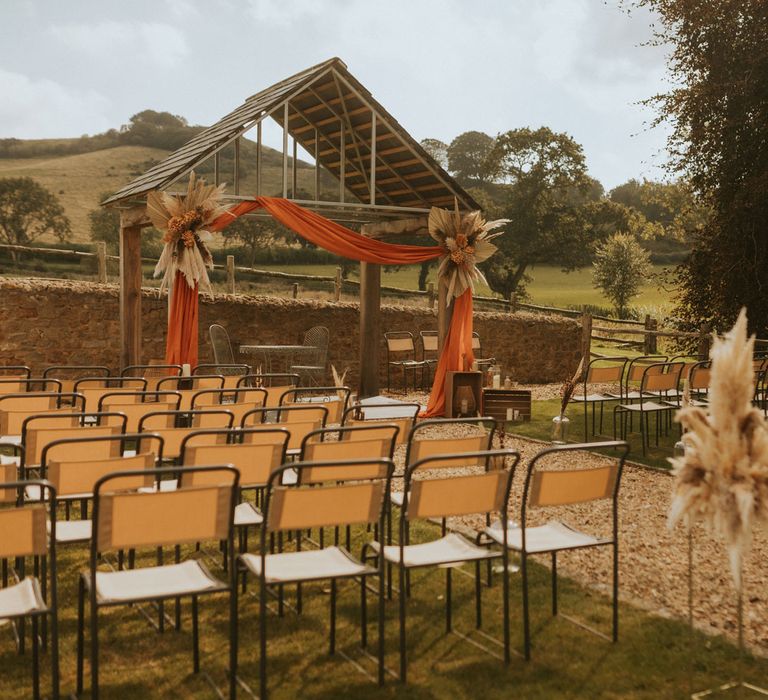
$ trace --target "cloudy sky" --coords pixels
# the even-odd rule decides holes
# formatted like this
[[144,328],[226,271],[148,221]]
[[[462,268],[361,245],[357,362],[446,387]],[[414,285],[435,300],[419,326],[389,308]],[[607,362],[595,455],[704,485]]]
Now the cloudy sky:
[[66,137],[93,134],[125,123],[132,114],[148,108],[181,114],[193,124],[211,124],[250,95],[302,69],[335,55],[343,59],[350,70],[416,138],[434,137],[447,141],[467,130],[481,130],[493,135],[513,128],[545,126],[568,133],[584,146],[590,173],[609,188],[633,177],[660,178],[666,131],[647,128],[654,114],[637,102],[666,89],[663,50],[641,45],[649,38],[651,17],[643,12],[623,13],[615,0],[71,0],[0,0],[0,138]]

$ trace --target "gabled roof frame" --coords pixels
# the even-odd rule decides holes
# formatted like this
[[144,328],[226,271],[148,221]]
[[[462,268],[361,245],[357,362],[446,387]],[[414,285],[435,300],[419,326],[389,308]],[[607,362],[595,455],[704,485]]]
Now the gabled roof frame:
[[[282,178],[282,197],[291,198],[296,189],[296,156],[298,143],[316,158],[314,199],[293,199],[298,203],[333,219],[364,222],[426,214],[432,206],[452,206],[455,197],[462,209],[478,209],[477,203],[400,125],[351,74],[340,59],[332,58],[263,90],[248,98],[243,104],[106,200],[103,204],[122,208],[140,205],[148,192],[154,189],[170,189],[202,162],[214,155],[216,183],[220,180],[218,162],[221,151],[234,143],[234,191],[224,198],[235,203],[261,193],[261,124],[271,116],[283,129]],[[255,128],[257,133],[256,192],[241,196],[239,178],[239,140],[244,133]],[[319,200],[319,164],[340,182],[337,201]],[[289,166],[289,137],[293,139],[293,168]],[[357,116],[369,114],[370,123],[360,122]],[[358,201],[348,201],[347,191],[351,192]],[[338,123],[336,132],[324,127]],[[378,146],[391,141],[392,145],[384,149]],[[386,177],[379,177],[378,172],[386,172]]]

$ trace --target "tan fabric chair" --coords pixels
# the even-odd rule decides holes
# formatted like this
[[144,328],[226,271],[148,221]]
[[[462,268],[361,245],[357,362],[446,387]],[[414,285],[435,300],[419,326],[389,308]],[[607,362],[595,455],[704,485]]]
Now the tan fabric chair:
[[[362,646],[367,646],[366,580],[371,577],[378,577],[378,684],[384,684],[384,597],[383,560],[379,557],[378,566],[374,567],[355,557],[345,548],[334,546],[316,550],[299,550],[292,552],[268,553],[271,534],[328,527],[363,526],[377,525],[379,532],[383,527],[384,506],[394,465],[391,460],[368,460],[361,461],[326,463],[295,463],[299,474],[298,485],[283,486],[283,473],[291,467],[285,466],[273,472],[267,485],[264,506],[264,523],[261,530],[261,549],[259,555],[244,553],[238,557],[239,567],[258,578],[260,586],[259,601],[260,653],[260,698],[267,699],[267,586],[280,585],[318,580],[331,580],[331,597],[330,654],[335,653],[335,632],[337,581],[341,579],[360,579]],[[331,483],[316,481],[326,466],[336,472],[344,468],[348,474],[361,470],[372,470],[379,475],[375,478],[340,483],[328,472]],[[315,478],[306,477],[305,472],[314,472]]]
[[279,406],[300,406],[313,405],[319,403],[329,410],[326,419],[326,425],[340,424],[347,408],[351,392],[348,387],[304,387],[285,391],[280,398]]
[[325,427],[328,413],[328,409],[324,406],[315,404],[306,406],[287,406],[274,409],[268,408],[259,408],[244,414],[241,423],[241,428],[254,427],[281,427],[289,431],[290,437],[288,448],[288,454],[292,456],[298,455],[301,448],[301,443],[305,436],[312,432]]
[[[446,571],[446,631],[452,631],[452,587],[451,566],[467,562],[475,562],[476,627],[481,628],[481,563],[496,558],[502,558],[504,590],[503,597],[504,661],[508,664],[510,655],[509,635],[508,556],[506,547],[500,553],[472,542],[465,537],[447,528],[448,518],[475,515],[490,516],[495,513],[504,524],[503,532],[507,531],[507,514],[510,491],[520,453],[510,450],[481,450],[461,455],[466,465],[461,475],[445,475],[446,462],[443,455],[438,454],[424,457],[408,465],[405,473],[404,496],[399,527],[399,544],[383,546],[383,559],[399,569],[399,581],[400,655],[400,680],[405,683],[407,672],[406,643],[406,572],[411,569],[425,567],[443,567]],[[442,537],[428,542],[410,544],[409,523],[425,519],[440,519],[443,523]],[[497,467],[492,470],[486,469],[486,465],[492,463]]]
[[[600,417],[599,428],[601,435],[603,430],[604,404],[621,399],[624,388],[623,381],[626,367],[629,359],[620,357],[612,357],[610,358],[597,358],[590,361],[583,375],[582,393],[574,392],[571,400],[575,403],[581,403],[584,407],[584,441],[588,441],[588,406],[592,405],[592,435],[596,435],[596,406],[600,405]],[[594,390],[594,385],[617,384],[619,388],[619,397],[612,393]]]
[[173,411],[159,411],[146,414],[139,420],[138,434],[147,433],[161,436],[164,440],[162,459],[166,461],[177,461],[180,455],[182,443],[185,437],[196,431],[213,428],[231,429],[234,416],[229,411],[219,410]]
[[[16,481],[13,471],[4,466],[0,466],[0,560],[16,559],[17,583],[6,586],[0,580],[0,620],[11,620],[22,625],[26,618],[31,618],[32,674],[33,678],[32,697],[37,700],[40,696],[39,648],[40,644],[39,627],[41,618],[49,617],[51,678],[53,699],[59,699],[59,666],[56,545],[56,492],[52,485],[44,480]],[[26,559],[32,557],[42,557],[46,563],[49,576],[48,582],[26,574]],[[43,497],[38,502],[16,507],[19,494],[33,487]],[[19,652],[23,654],[25,646],[25,633],[21,626],[19,637]],[[46,509],[51,510],[50,539],[46,527]]]
[[[0,437],[7,436],[21,436],[23,422],[31,415],[43,413],[53,413],[57,412],[68,413],[81,409],[84,402],[83,396],[76,394],[63,394],[51,392],[28,392],[20,394],[11,394],[0,397]],[[61,406],[64,398],[70,398],[75,402],[75,406]]]
[[[364,426],[372,430],[377,425],[384,426],[387,431],[392,424],[396,425],[398,429],[396,444],[401,445],[407,443],[410,432],[421,409],[419,403],[400,403],[395,405],[386,403],[375,403],[371,404],[357,404],[346,409],[342,421],[342,427]],[[356,439],[363,436],[355,432],[345,433],[345,439]]]
[[422,370],[422,385],[424,384],[425,370],[428,371],[428,363],[423,360],[416,360],[413,334],[407,331],[389,331],[384,334],[387,351],[387,391],[391,390],[391,371],[392,367],[401,369],[403,373],[404,392],[408,390],[408,373],[411,372],[413,376],[413,387],[416,388],[416,370]]
[[142,417],[152,412],[173,411],[178,411],[181,400],[181,393],[168,391],[158,392],[147,391],[149,392],[121,392],[117,393],[111,392],[103,396],[99,401],[98,408],[100,412],[118,412],[123,414],[127,417],[126,432],[135,433],[139,431],[139,424]]
[[[77,694],[83,693],[85,599],[89,600],[91,637],[90,644],[91,696],[97,699],[99,691],[99,665],[98,610],[104,607],[190,596],[192,601],[193,671],[199,672],[198,623],[198,597],[217,593],[228,594],[230,601],[230,644],[229,697],[234,699],[236,694],[236,629],[237,621],[236,584],[233,572],[225,582],[214,577],[201,561],[194,559],[168,565],[113,571],[100,570],[98,554],[127,549],[145,550],[208,541],[225,541],[231,562],[233,555],[233,512],[238,484],[238,472],[229,466],[197,467],[194,471],[218,473],[219,478],[206,485],[183,488],[170,492],[121,491],[121,481],[143,475],[143,471],[118,472],[101,478],[94,488],[94,511],[89,568],[80,576],[78,604]],[[159,475],[171,474],[174,470],[158,470]]]
[[162,361],[154,362],[150,361],[149,365],[133,365],[125,367],[121,373],[121,376],[141,376],[146,380],[147,384],[146,389],[149,391],[157,391],[157,385],[163,379],[169,376],[181,376],[183,369],[181,365],[175,364],[163,364]]
[[[560,446],[544,449],[531,459],[528,465],[521,506],[520,525],[495,523],[486,530],[487,536],[495,542],[520,554],[523,591],[523,614],[525,659],[530,659],[531,637],[530,631],[527,557],[532,554],[550,554],[552,566],[552,615],[558,615],[557,592],[557,552],[585,548],[607,546],[613,548],[613,623],[612,642],[618,641],[618,495],[624,462],[629,450],[629,444],[621,441]],[[559,520],[553,520],[543,525],[528,526],[529,511],[536,509],[554,509],[606,499],[612,500],[612,533],[610,537],[595,536],[570,526]],[[567,462],[570,453],[581,450],[593,451],[603,449],[620,450],[620,456],[608,464],[586,468],[541,469],[540,464],[545,458],[560,455]],[[603,634],[581,623],[577,624],[605,638]]]

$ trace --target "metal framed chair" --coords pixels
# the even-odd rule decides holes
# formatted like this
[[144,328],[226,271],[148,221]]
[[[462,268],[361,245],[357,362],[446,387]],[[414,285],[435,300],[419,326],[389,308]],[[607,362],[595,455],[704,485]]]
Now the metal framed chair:
[[74,387],[75,383],[80,379],[85,378],[99,378],[103,379],[107,378],[111,375],[111,371],[107,366],[93,365],[56,365],[45,368],[41,376],[44,379],[58,379],[62,384],[62,391],[68,392],[77,391]]
[[658,447],[658,440],[661,429],[661,416],[667,417],[670,426],[673,411],[679,406],[678,388],[684,363],[680,362],[646,364],[638,393],[640,398],[637,403],[621,403],[614,407],[613,429],[615,439],[617,432],[617,418],[619,419],[622,439],[625,439],[628,431],[627,418],[635,414],[639,416],[642,449],[644,456],[650,443],[649,432],[649,415],[655,415],[655,443]]
[[[429,330],[423,330],[419,332],[421,344],[421,361],[425,363],[422,373],[422,386],[429,386],[432,380],[432,373],[438,362],[439,358],[439,339],[437,331]],[[425,373],[426,375],[426,383],[425,380]]]
[[327,527],[366,526],[376,525],[382,532],[384,508],[394,464],[388,459],[371,460],[295,463],[298,479],[294,485],[283,484],[283,473],[292,467],[286,466],[272,472],[267,485],[263,511],[264,523],[261,529],[260,554],[243,553],[238,557],[239,569],[257,578],[259,582],[259,628],[260,650],[259,697],[264,700],[268,698],[267,667],[267,594],[267,587],[305,583],[313,581],[330,580],[330,628],[329,652],[334,655],[336,648],[336,621],[337,581],[345,579],[359,579],[361,595],[361,645],[367,647],[367,618],[366,585],[369,578],[378,578],[378,681],[381,686],[384,680],[384,601],[383,558],[378,556],[377,566],[367,565],[365,554],[371,543],[365,542],[359,559],[341,546],[330,546],[323,549],[269,553],[271,535]]
[[[399,580],[399,621],[400,681],[407,682],[406,625],[407,572],[416,568],[431,567],[445,568],[446,576],[445,599],[445,616],[446,632],[453,632],[452,605],[452,566],[468,562],[475,563],[476,629],[482,627],[481,564],[497,558],[502,558],[504,573],[508,567],[508,550],[506,542],[508,502],[513,478],[520,454],[512,450],[484,450],[464,455],[464,459],[481,466],[460,475],[445,475],[445,455],[430,455],[406,467],[404,497],[399,526],[399,544],[384,546],[382,554],[387,563],[398,568]],[[496,514],[502,524],[502,541],[504,545],[500,552],[472,542],[460,534],[449,530],[446,524],[449,518],[474,514],[491,515]],[[443,522],[441,538],[413,545],[408,540],[409,524],[416,520],[439,519]],[[503,599],[503,661],[508,664],[510,656],[509,625],[509,581],[505,573]],[[483,465],[493,463],[494,468],[489,470]],[[462,634],[457,633],[463,639],[471,639]]]
[[227,330],[219,324],[212,324],[209,328],[209,333],[214,359],[214,364],[219,365],[233,365],[237,364],[235,360],[229,336]]
[[291,405],[279,407],[275,409],[267,408],[254,409],[245,413],[241,421],[241,428],[256,427],[285,428],[290,434],[287,453],[289,457],[296,457],[300,452],[302,441],[307,434],[325,427],[329,410],[321,404],[311,404],[304,406]]
[[[39,626],[49,618],[49,631],[52,697],[59,699],[59,660],[56,540],[56,518],[57,502],[55,489],[50,482],[43,480],[19,481],[15,479],[15,468],[4,465],[0,467],[0,559],[5,565],[10,559],[16,562],[10,569],[16,582],[4,586],[5,581],[0,582],[0,619],[11,621],[17,628],[20,654],[24,652],[25,640],[24,622],[28,617],[31,621],[32,673],[32,697],[36,700],[40,697],[40,676],[39,659],[40,649]],[[34,557],[36,571],[41,560],[46,564],[41,568],[43,579],[27,574],[25,561]],[[39,495],[37,502],[23,504],[23,494],[31,488],[36,489]],[[47,567],[48,581],[44,576]],[[47,514],[50,509],[50,522]]]
[[426,360],[416,360],[413,333],[406,331],[389,331],[384,334],[387,351],[387,391],[391,390],[391,371],[392,367],[402,369],[404,392],[408,391],[408,373],[411,372],[413,376],[413,388],[416,389],[416,374],[417,370],[423,371],[428,366]]
[[[629,444],[620,440],[611,442],[576,444],[546,448],[533,457],[528,464],[522,497],[519,526],[508,522],[506,530],[499,521],[488,527],[484,533],[494,542],[519,554],[522,578],[524,645],[525,660],[530,660],[531,641],[529,603],[528,556],[536,554],[550,554],[552,582],[552,615],[557,615],[609,641],[618,642],[618,495],[624,462],[629,451]],[[558,611],[557,580],[557,552],[605,546],[613,549],[612,580],[612,638]],[[598,537],[579,530],[558,520],[553,520],[543,525],[528,526],[530,511],[537,509],[554,509],[606,499],[612,500],[611,537]],[[597,449],[619,449],[623,451],[615,462],[608,465],[586,468],[540,469],[539,465],[547,456]]]
[[[588,417],[588,406],[592,405],[592,435],[596,435],[596,406],[600,405],[600,414],[599,429],[602,434],[603,426],[604,404],[620,400],[623,395],[623,379],[628,359],[619,357],[604,358],[600,357],[590,361],[583,376],[583,393],[574,393],[571,400],[575,403],[581,403],[584,407],[584,442],[588,441],[589,422]],[[590,385],[611,383],[619,386],[619,397],[612,393],[595,391],[590,392]]]
[[[82,695],[84,684],[85,601],[89,604],[91,698],[99,698],[99,610],[108,607],[189,597],[192,603],[193,673],[200,672],[198,597],[216,594],[229,594],[229,699],[236,698],[237,613],[235,567],[231,567],[227,581],[214,577],[200,560],[192,559],[177,563],[114,571],[99,569],[99,555],[122,549],[148,550],[207,541],[224,541],[231,561],[234,555],[233,514],[239,480],[238,470],[228,466],[190,467],[189,473],[209,474],[205,484],[165,491],[123,490],[125,482],[144,477],[144,471],[121,471],[104,476],[96,482],[94,492],[93,527],[88,569],[79,577],[77,645],[77,693]],[[160,469],[157,476],[170,475],[178,470]]]
[[264,388],[241,387],[240,388],[208,389],[201,390],[192,395],[190,406],[192,410],[204,409],[209,411],[218,407],[233,413],[235,423],[239,424],[246,413],[254,409],[264,407],[267,401],[268,393]]
[[[391,425],[395,425],[399,428],[396,437],[396,445],[406,444],[411,430],[421,409],[419,403],[399,403],[395,405],[386,403],[368,403],[364,404],[356,404],[346,409],[342,418],[342,427],[360,426],[372,430],[377,426],[381,426],[387,431]],[[346,439],[357,439],[358,433],[345,433]]]
[[476,354],[475,361],[479,369],[491,367],[497,363],[497,359],[494,357],[490,357],[482,358],[482,349],[480,336],[477,332],[473,331],[472,336],[472,351]]
[[330,387],[303,387],[288,389],[280,396],[279,406],[298,406],[320,404],[328,409],[327,423],[337,424],[341,422],[349,402],[351,391],[348,387],[328,386]]
[[[181,448],[184,438],[197,431],[209,429],[232,429],[234,417],[230,411],[218,409],[217,410],[173,411],[159,411],[147,413],[139,419],[137,434],[148,434],[150,438],[160,435],[163,440],[163,449],[162,460],[169,462],[180,463]],[[140,449],[144,441],[140,439],[137,444]]]
[[268,395],[264,406],[271,407],[275,407],[279,405],[280,398],[284,392],[294,388],[299,384],[299,375],[294,373],[255,373],[243,376],[238,381],[237,388],[242,388],[251,387],[264,389]]
[[177,364],[172,364],[152,363],[144,365],[133,365],[127,366],[121,371],[121,376],[142,376],[147,382],[146,389],[152,391],[156,391],[158,382],[162,379],[171,376],[181,376],[183,369],[181,365]]
[[300,379],[299,383],[304,384],[303,380],[307,380],[307,384],[318,384],[325,378],[329,340],[329,332],[327,328],[323,326],[315,326],[305,332],[302,345],[316,349],[312,355],[310,364],[291,364],[290,371],[299,375]]

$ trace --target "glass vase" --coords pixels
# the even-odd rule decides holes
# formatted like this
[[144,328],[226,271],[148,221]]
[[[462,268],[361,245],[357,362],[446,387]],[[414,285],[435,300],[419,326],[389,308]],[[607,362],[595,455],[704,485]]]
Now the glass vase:
[[552,420],[552,444],[565,444],[567,441],[567,434],[570,421],[568,417],[564,415],[557,415]]

